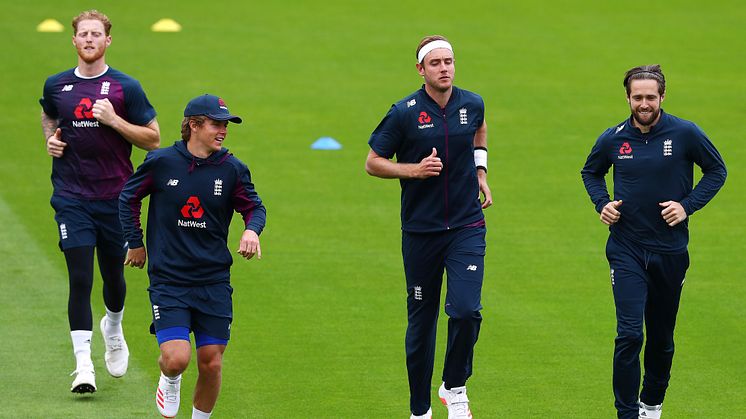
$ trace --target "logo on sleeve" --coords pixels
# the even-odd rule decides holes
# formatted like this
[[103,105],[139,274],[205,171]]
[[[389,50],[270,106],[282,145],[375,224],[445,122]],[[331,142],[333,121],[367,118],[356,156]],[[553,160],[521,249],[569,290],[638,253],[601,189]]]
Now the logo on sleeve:
[[416,103],[416,99],[412,99],[406,102],[407,108],[414,106]]
[[[203,217],[204,213],[204,209],[202,208],[200,200],[197,196],[190,196],[185,205],[181,209],[181,215],[185,218],[199,219]],[[180,218],[177,223],[179,227],[207,228],[206,221],[200,222],[189,220],[185,221]]]
[[633,157],[632,153],[632,149],[629,143],[628,142],[624,142],[620,148],[619,151],[619,155],[616,157],[619,159],[632,159]]
[[432,120],[430,116],[426,112],[422,111],[419,115],[418,120],[419,124],[418,128],[421,129],[431,128],[435,126],[434,125],[431,121]]
[[672,156],[672,140],[668,139],[666,139],[663,144],[663,156]]

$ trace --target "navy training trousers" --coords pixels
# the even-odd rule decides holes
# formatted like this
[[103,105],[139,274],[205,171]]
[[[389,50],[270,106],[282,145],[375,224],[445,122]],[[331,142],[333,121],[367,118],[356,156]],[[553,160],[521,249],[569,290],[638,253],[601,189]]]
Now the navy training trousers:
[[[648,405],[662,404],[668,386],[674,350],[674,328],[686,271],[690,265],[688,252],[677,254],[659,254],[644,249],[633,243],[612,234],[607,241],[606,253],[610,268],[612,286],[616,309],[617,331],[613,364],[613,387],[618,419],[638,419],[638,399]],[[641,394],[640,389],[640,354],[644,340],[643,321],[647,335],[644,356],[644,375]]]
[[473,350],[478,338],[481,321],[481,291],[484,273],[485,239],[486,227],[468,227],[436,233],[402,233],[402,249],[407,291],[408,324],[405,341],[407,366],[410,390],[410,410],[415,415],[424,414],[430,407],[431,380],[433,372],[437,324],[444,269],[447,276],[447,288],[445,310],[449,317],[447,345],[442,379],[448,388],[463,386],[472,373]]

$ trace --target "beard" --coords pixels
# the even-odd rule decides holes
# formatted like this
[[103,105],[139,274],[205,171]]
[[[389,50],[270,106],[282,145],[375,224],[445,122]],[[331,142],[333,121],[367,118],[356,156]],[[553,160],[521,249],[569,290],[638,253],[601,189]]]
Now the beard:
[[660,114],[660,108],[650,114],[649,117],[643,117],[639,115],[639,111],[633,111],[632,115],[635,121],[639,124],[643,126],[650,126],[656,121]]
[[105,48],[97,48],[93,50],[87,50],[83,48],[78,48],[78,55],[86,64],[91,64],[97,61],[102,58],[105,54]]

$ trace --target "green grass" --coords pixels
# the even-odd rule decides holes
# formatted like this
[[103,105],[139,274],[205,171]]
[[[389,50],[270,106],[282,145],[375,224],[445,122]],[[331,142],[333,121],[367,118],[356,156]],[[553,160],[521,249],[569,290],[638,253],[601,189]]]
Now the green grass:
[[[746,6],[731,0],[632,3],[576,1],[489,2],[339,1],[277,2],[135,2],[43,2],[6,4],[0,22],[8,44],[0,69],[3,153],[0,159],[0,258],[1,417],[159,417],[151,399],[157,377],[157,345],[148,332],[147,277],[143,271],[129,270],[125,328],[132,353],[128,375],[118,380],[106,375],[98,332],[93,339],[99,391],[89,398],[69,393],[73,364],[66,318],[67,279],[49,203],[51,164],[43,149],[37,100],[46,76],[76,65],[69,34],[38,34],[33,28],[49,16],[66,24],[81,9],[97,6],[114,20],[113,43],[107,58],[110,65],[138,78],[158,112],[164,146],[177,138],[182,109],[188,99],[205,92],[220,94],[245,123],[231,126],[226,146],[251,167],[257,188],[268,209],[268,225],[262,237],[263,260],[234,264],[235,312],[233,336],[225,357],[224,384],[215,417],[386,418],[407,417],[408,399],[403,344],[406,313],[400,250],[398,182],[370,178],[363,171],[368,136],[392,103],[420,86],[413,62],[416,43],[424,34],[441,33],[449,37],[457,53],[456,85],[480,93],[486,101],[490,151],[490,181],[496,204],[487,211],[488,251],[483,301],[484,321],[469,387],[473,413],[480,418],[613,418],[611,386],[614,312],[603,249],[606,235],[582,187],[579,171],[597,135],[627,116],[621,79],[628,67],[660,62],[669,82],[665,110],[698,123],[718,146],[729,168],[729,181],[713,202],[691,219],[691,265],[679,315],[676,356],[666,406],[666,418],[746,417],[744,276],[743,174],[746,65],[742,52]],[[148,27],[161,17],[171,17],[185,27],[179,34],[153,34]],[[338,152],[313,152],[308,146],[320,136],[333,136],[345,146]],[[196,368],[187,370],[180,417],[187,417]],[[99,278],[93,297],[96,318],[103,313]],[[440,333],[434,391],[445,345]],[[230,244],[237,244],[240,225],[234,222]]]

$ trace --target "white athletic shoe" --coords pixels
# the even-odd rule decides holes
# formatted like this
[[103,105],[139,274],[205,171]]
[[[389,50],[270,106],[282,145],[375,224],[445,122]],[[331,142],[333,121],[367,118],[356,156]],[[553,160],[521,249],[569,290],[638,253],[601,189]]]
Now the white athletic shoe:
[[76,393],[93,393],[96,391],[95,376],[94,368],[92,364],[88,365],[84,365],[79,367],[72,373],[69,375],[76,375],[71,387],[71,392]]
[[662,412],[662,405],[652,405],[654,406],[647,405],[639,401],[639,419],[660,419]]
[[443,382],[438,391],[440,400],[448,408],[448,419],[472,419],[472,414],[469,408],[469,401],[466,392],[466,386],[459,387],[455,387],[449,390],[446,389]]
[[163,417],[172,418],[176,416],[178,412],[180,404],[180,394],[181,374],[175,379],[170,379],[161,373],[156,394],[156,404],[159,412]]
[[127,372],[129,353],[127,345],[122,332],[111,334],[106,334],[106,325],[107,317],[105,316],[101,319],[100,326],[106,349],[105,354],[105,363],[108,371],[112,376],[117,378],[121,377]]
[[411,414],[410,419],[432,419],[432,410],[430,407],[427,412],[425,414],[421,415],[417,415]]

